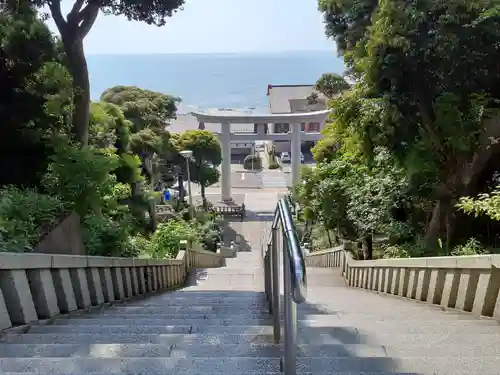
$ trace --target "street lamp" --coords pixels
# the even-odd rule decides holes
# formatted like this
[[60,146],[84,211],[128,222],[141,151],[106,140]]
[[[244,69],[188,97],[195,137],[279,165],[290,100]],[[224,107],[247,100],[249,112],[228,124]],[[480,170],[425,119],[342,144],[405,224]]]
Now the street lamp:
[[189,150],[184,150],[180,152],[180,155],[186,159],[186,164],[187,174],[188,184],[189,204],[189,210],[191,218],[194,219],[194,208],[192,200],[191,183],[190,173],[189,162],[193,154],[193,151]]

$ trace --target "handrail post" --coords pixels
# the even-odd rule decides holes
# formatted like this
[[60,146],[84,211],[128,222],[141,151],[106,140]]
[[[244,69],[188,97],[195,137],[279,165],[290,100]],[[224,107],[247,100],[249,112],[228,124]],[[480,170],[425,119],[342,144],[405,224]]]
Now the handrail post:
[[264,283],[265,289],[266,299],[268,303],[268,309],[270,314],[272,314],[272,297],[270,273],[271,272],[270,267],[270,255],[268,251],[265,255],[263,260],[264,264]]
[[280,274],[279,269],[279,256],[277,243],[278,239],[278,228],[273,226],[272,231],[270,255],[271,255],[271,287],[273,319],[273,325],[274,341],[277,345],[279,343],[281,338],[280,315],[280,293],[279,278]]
[[290,261],[285,236],[283,236],[283,260],[284,282],[284,365],[283,367],[285,375],[296,375],[296,351],[297,329],[297,320],[296,305],[292,298],[292,277],[290,267]]

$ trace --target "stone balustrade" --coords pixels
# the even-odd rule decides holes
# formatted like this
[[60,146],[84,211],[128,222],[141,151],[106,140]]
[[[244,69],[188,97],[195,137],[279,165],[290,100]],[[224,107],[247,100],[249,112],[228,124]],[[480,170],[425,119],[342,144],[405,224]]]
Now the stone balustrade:
[[339,267],[349,286],[367,289],[383,293],[391,294],[449,308],[453,308],[484,316],[500,318],[500,255],[458,256],[446,257],[383,259],[379,260],[361,261],[354,260],[351,253],[342,246],[332,249],[310,253],[306,259],[306,265],[314,267]]
[[76,310],[89,308],[150,293],[178,287],[184,285],[189,268],[199,268],[218,267],[224,264],[223,257],[219,254],[198,249],[180,250],[176,259],[142,259],[84,256],[16,253],[0,253],[0,331],[14,326],[30,324],[42,320],[49,319],[62,313],[69,313]]

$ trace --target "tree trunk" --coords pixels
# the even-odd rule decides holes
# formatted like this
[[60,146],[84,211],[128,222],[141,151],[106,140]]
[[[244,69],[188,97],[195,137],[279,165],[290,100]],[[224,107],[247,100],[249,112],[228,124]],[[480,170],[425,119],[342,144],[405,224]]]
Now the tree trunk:
[[373,239],[371,234],[366,236],[362,239],[362,245],[363,259],[365,260],[369,260],[373,259]]
[[428,249],[435,249],[439,247],[446,250],[452,243],[452,236],[455,222],[454,217],[454,208],[450,197],[438,199],[436,202],[432,214],[431,219],[424,238],[425,243]]
[[75,140],[83,146],[88,145],[89,129],[90,92],[90,86],[87,63],[84,53],[83,44],[83,39],[70,35],[66,35],[62,38],[69,65],[69,69],[72,75],[73,89],[73,115],[72,119],[73,123],[73,131],[75,136]]
[[181,206],[181,202],[184,202],[185,196],[185,191],[183,183],[183,177],[182,175],[178,175],[178,176],[179,196],[177,201],[176,208],[176,212],[179,212]]
[[324,229],[326,233],[329,244],[330,249],[333,245],[329,230],[325,225],[324,228]]
[[202,203],[205,210],[207,209],[207,204],[205,192],[205,188],[204,184],[200,184],[200,194],[202,198]]

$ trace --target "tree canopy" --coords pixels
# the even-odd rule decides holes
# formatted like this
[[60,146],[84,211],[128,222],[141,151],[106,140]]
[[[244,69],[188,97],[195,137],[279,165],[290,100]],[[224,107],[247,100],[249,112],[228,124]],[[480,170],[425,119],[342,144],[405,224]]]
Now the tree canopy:
[[165,25],[166,21],[176,11],[182,9],[185,0],[139,1],[131,0],[75,0],[69,13],[64,18],[61,7],[61,0],[30,0],[29,4],[39,7],[47,6],[59,31],[65,55],[65,61],[72,77],[73,95],[73,106],[72,127],[75,138],[82,145],[88,145],[90,92],[90,85],[87,64],[83,48],[83,41],[92,28],[100,12],[113,15],[122,15],[131,20],[143,22],[152,25],[161,26]]
[[[499,9],[494,1],[445,0],[441,1],[417,0],[409,3],[402,0],[387,0],[381,1],[319,0],[319,8],[324,14],[326,35],[333,39],[356,83],[330,102],[333,112],[324,138],[312,149],[320,167],[306,180],[314,182],[312,187],[298,189],[300,200],[328,227],[334,226],[352,239],[364,241],[367,236],[389,236],[394,243],[422,238],[427,249],[440,248],[444,251],[474,235],[484,235],[466,223],[472,219],[458,212],[456,205],[463,195],[473,196],[491,188],[491,178],[500,167],[497,161],[500,149],[496,140],[500,134],[498,122],[500,36]],[[478,204],[473,209],[471,201],[463,201],[469,211],[488,212]],[[338,168],[348,161],[349,169]],[[335,207],[330,202],[330,196],[337,200]],[[324,192],[316,197],[314,191]]]
[[192,159],[190,165],[191,178],[201,186],[201,194],[205,205],[206,203],[205,188],[215,183],[219,180],[220,175],[217,167],[222,163],[222,153],[219,141],[212,132],[205,130],[189,130],[179,135],[177,142],[177,149],[180,151],[185,150],[189,150],[193,152]]
[[70,109],[71,81],[59,58],[58,46],[47,27],[32,8],[25,5],[12,11],[8,9],[0,13],[0,94],[0,170],[9,170],[9,173],[0,173],[0,185],[9,183],[31,185],[38,181],[47,165],[51,148],[49,140],[54,134],[66,127],[65,120]]

